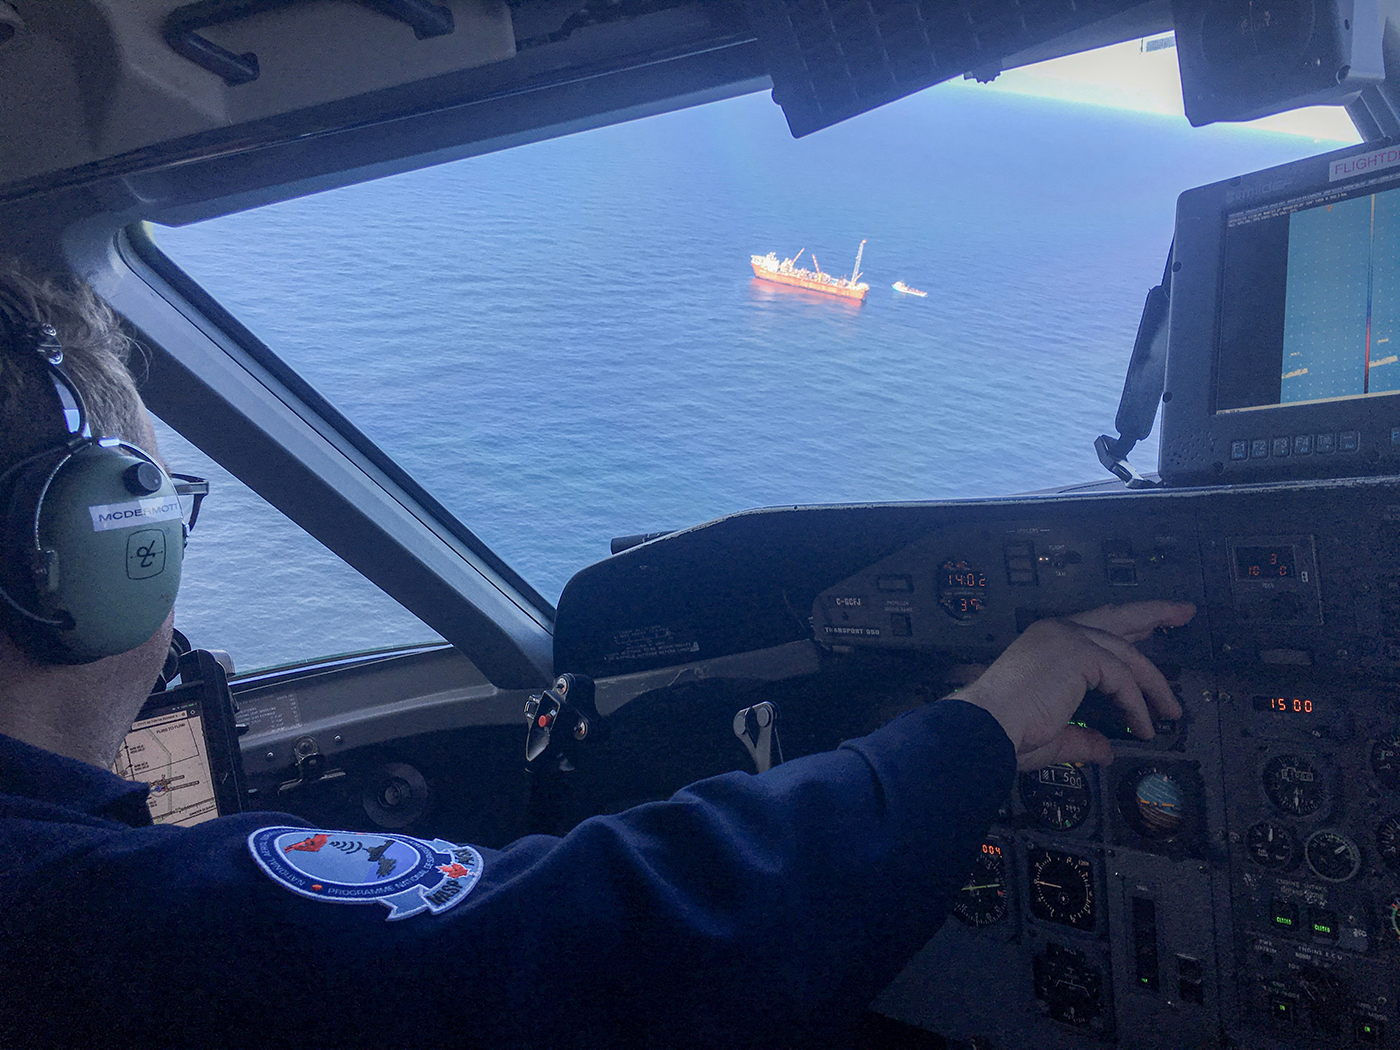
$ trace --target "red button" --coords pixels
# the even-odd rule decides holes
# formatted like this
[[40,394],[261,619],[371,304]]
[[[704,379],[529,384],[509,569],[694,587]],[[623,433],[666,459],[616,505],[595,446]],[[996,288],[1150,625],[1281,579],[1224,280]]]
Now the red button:
[[542,714],[537,718],[537,724],[542,728],[547,727],[550,723],[550,716]]

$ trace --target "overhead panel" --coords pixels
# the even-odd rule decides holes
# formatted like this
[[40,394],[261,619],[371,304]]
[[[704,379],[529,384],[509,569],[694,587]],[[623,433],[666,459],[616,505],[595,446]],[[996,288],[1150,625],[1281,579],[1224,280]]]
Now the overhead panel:
[[800,137],[958,75],[986,70],[990,76],[1001,69],[1003,59],[1141,5],[1139,0],[812,0],[747,0],[749,15],[766,57],[776,100],[782,107],[794,136]]
[[[443,0],[430,4],[366,3],[355,0],[215,0],[192,4],[181,0],[14,0],[6,25],[13,31],[0,47],[0,142],[0,184],[78,167],[171,140],[256,121],[511,58],[516,48],[510,12],[504,0]],[[228,64],[215,61],[222,53],[255,76],[228,77]]]

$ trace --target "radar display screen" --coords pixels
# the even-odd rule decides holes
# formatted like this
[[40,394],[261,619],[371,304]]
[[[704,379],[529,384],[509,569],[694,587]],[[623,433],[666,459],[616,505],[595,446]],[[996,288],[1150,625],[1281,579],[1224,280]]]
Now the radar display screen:
[[1225,232],[1224,289],[1217,348],[1216,412],[1347,399],[1400,391],[1400,187],[1375,192],[1329,189],[1300,199],[1249,208],[1229,215]]
[[218,816],[217,793],[199,703],[183,703],[166,708],[146,709],[127,734],[112,767],[113,772],[126,779],[151,785],[147,802],[153,823],[191,826]]

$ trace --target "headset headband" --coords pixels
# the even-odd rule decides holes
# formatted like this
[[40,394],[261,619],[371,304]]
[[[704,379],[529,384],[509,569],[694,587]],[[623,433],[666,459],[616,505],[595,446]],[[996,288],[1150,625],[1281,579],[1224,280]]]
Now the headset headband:
[[27,295],[21,300],[19,290],[8,282],[0,280],[0,327],[4,342],[17,354],[34,353],[44,360],[58,400],[70,441],[91,439],[92,435],[83,398],[79,390],[63,368],[63,350],[54,326],[38,319],[37,304]]

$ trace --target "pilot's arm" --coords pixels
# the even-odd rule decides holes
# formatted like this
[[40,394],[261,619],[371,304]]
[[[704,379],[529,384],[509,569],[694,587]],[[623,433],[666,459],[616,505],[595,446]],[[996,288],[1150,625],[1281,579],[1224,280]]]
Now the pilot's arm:
[[[585,821],[564,837],[532,836],[482,855],[481,879],[446,908],[390,922],[381,903],[348,904],[309,899],[270,877],[249,854],[249,836],[266,824],[302,822],[268,813],[242,814],[189,828],[137,827],[146,811],[137,788],[98,769],[21,745],[0,751],[0,807],[5,878],[0,883],[0,1044],[343,1046],[660,1047],[818,1046],[839,1043],[844,1029],[938,929],[1019,764],[1112,759],[1107,740],[1066,724],[1088,687],[1112,694],[1139,736],[1152,736],[1151,719],[1181,713],[1163,678],[1131,645],[1160,625],[1184,623],[1192,607],[1147,602],[1032,626],[976,683],[833,751],[792,760],[760,776],[736,772],[700,782],[664,801]],[[52,784],[83,783],[83,798],[56,797]]]

